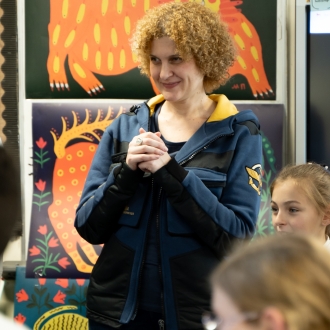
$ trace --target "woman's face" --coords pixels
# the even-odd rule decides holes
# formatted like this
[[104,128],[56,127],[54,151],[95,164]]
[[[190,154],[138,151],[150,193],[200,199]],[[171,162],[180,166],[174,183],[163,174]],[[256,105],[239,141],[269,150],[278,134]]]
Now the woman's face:
[[219,287],[215,287],[213,290],[212,301],[212,307],[215,314],[219,320],[222,320],[220,325],[215,329],[228,330],[254,330],[261,329],[259,325],[255,325],[251,324],[247,321],[248,317],[244,313],[240,312],[238,308],[229,296]]
[[327,224],[329,224],[327,217],[319,212],[312,202],[306,195],[303,189],[299,187],[293,179],[290,179],[276,184],[273,191],[271,204],[272,212],[272,222],[278,233],[285,233],[302,232],[311,234],[324,242],[325,240],[325,229]]
[[159,90],[163,95],[167,101],[177,103],[188,100],[200,93],[205,95],[203,83],[204,77],[197,67],[193,59],[186,61],[181,58],[176,48],[175,42],[168,37],[161,37],[163,38],[153,40],[151,45],[150,64],[150,74]]

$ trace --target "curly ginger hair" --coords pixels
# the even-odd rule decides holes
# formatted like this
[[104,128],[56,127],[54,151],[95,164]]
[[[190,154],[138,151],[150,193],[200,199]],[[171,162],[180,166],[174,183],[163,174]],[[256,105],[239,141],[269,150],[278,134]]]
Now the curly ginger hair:
[[138,21],[131,40],[131,46],[133,53],[137,56],[141,73],[150,77],[150,53],[152,40],[164,37],[168,37],[173,40],[180,55],[185,60],[194,59],[197,66],[204,76],[204,87],[206,92],[210,92],[222,85],[224,85],[229,78],[229,68],[233,65],[236,58],[236,49],[229,33],[227,25],[221,21],[218,14],[198,3],[194,2],[170,2],[150,9],[144,17]]

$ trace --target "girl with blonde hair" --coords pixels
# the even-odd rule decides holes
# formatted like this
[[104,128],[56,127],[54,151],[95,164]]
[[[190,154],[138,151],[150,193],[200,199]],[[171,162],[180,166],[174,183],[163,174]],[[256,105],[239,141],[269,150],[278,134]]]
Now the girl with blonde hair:
[[270,190],[272,198],[271,202],[272,214],[272,222],[278,234],[289,234],[295,232],[302,232],[311,234],[330,249],[330,242],[329,238],[330,230],[330,173],[327,168],[315,163],[309,163],[298,165],[289,165],[283,168],[271,185]]

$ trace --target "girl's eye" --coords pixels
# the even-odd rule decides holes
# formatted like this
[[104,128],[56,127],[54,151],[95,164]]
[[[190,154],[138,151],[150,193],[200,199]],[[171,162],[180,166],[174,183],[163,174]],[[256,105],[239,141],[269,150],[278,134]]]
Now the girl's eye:
[[299,212],[298,211],[298,209],[292,208],[290,208],[290,212],[293,213]]
[[275,207],[271,207],[271,211],[274,213],[275,213],[279,210]]

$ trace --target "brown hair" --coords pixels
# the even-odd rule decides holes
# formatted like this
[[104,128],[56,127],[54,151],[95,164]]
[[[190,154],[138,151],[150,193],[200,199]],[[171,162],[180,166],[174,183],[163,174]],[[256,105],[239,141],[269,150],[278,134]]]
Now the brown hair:
[[[314,163],[306,163],[308,164],[292,165],[288,165],[283,168],[272,183],[270,187],[270,192],[272,196],[273,191],[277,183],[280,183],[289,179],[294,180],[297,186],[302,189],[310,200],[321,214],[326,214],[324,213],[330,212],[330,175],[329,171],[322,166],[318,164]],[[325,234],[329,237],[330,235],[330,225],[327,225]]]
[[195,2],[170,2],[150,9],[144,17],[138,21],[131,40],[132,51],[137,57],[140,64],[141,73],[150,76],[150,54],[151,44],[153,40],[167,36],[172,39],[175,43],[180,55],[184,60],[194,59],[197,66],[204,76],[204,87],[206,92],[210,92],[226,82],[229,77],[228,69],[234,64],[236,56],[236,49],[226,26],[219,18],[219,14],[214,12],[202,5]]
[[278,308],[284,316],[288,330],[323,330],[330,329],[330,315],[329,311],[330,301],[330,283],[329,279],[330,269],[330,255],[322,245],[311,236],[299,234],[294,234],[289,236],[275,235],[255,240],[248,245],[238,248],[216,268],[211,277],[212,287],[218,287],[227,294],[242,312],[254,312],[261,313],[266,307],[271,306]]

